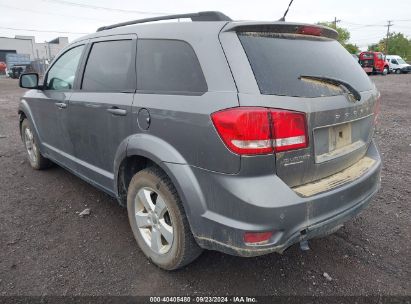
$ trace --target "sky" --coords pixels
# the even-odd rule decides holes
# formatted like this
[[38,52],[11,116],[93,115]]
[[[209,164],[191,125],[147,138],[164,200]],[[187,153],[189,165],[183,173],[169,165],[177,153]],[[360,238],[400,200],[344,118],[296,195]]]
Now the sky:
[[[153,0],[149,1],[127,0],[0,0],[0,36],[7,37],[13,37],[17,35],[28,35],[36,37],[36,42],[42,42],[51,40],[59,36],[68,37],[70,41],[89,33],[94,32],[98,27],[124,21],[157,16],[163,14],[173,14],[211,10],[221,11],[235,20],[278,20],[283,14],[290,0],[208,0],[204,1],[188,0]],[[320,0],[294,0],[286,19],[287,21],[313,23],[321,21],[332,21],[336,18],[341,21],[337,25],[348,29],[351,34],[350,42],[357,44],[362,49],[366,48],[369,44],[377,42],[386,35],[388,20],[392,20],[393,25],[390,31],[401,32],[411,39],[411,0]]]

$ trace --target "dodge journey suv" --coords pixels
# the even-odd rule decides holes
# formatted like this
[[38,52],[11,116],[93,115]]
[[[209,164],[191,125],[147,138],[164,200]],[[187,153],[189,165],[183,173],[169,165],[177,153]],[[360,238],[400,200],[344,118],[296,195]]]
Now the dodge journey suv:
[[[293,244],[332,233],[366,206],[379,187],[381,160],[372,136],[378,113],[379,93],[361,67],[338,42],[336,31],[323,26],[283,22],[237,22],[218,12],[196,13],[145,19],[102,27],[97,32],[79,39],[68,46],[57,56],[40,84],[38,74],[28,73],[21,76],[19,86],[30,89],[21,99],[19,110],[21,135],[33,169],[44,169],[54,162],[116,198],[120,204],[127,207],[130,225],[139,246],[144,254],[159,267],[170,270],[179,268],[194,260],[205,249],[216,250],[235,255],[247,257],[283,251]],[[153,22],[187,17],[191,22]]]

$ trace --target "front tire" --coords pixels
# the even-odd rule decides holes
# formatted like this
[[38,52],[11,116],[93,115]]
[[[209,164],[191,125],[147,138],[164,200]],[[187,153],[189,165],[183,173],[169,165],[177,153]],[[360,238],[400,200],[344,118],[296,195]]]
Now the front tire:
[[174,270],[182,267],[190,263],[201,254],[202,250],[196,242],[192,234],[181,202],[173,184],[166,174],[160,169],[156,167],[149,167],[135,174],[129,185],[127,199],[127,207],[129,220],[133,233],[140,248],[147,257],[157,266],[166,270]]
[[383,72],[382,70],[382,75],[385,76],[388,74],[388,67],[384,67]]
[[33,169],[38,170],[44,169],[50,167],[51,163],[48,159],[42,156],[40,152],[39,147],[32,128],[27,118],[22,121],[21,128],[21,136],[24,143],[30,164]]
[[399,69],[398,69],[394,72],[397,74],[401,74],[401,70]]

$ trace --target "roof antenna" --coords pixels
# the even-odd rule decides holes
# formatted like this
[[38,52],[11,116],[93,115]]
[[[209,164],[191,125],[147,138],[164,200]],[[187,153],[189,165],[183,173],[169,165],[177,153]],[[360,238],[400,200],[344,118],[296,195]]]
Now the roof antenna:
[[279,21],[285,21],[285,18],[290,8],[290,7],[292,4],[294,0],[291,0],[288,6],[288,7],[285,12],[282,18],[279,19]]

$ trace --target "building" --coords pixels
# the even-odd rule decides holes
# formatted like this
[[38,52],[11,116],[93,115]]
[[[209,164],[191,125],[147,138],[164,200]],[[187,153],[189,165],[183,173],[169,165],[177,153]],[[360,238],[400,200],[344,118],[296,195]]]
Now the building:
[[6,55],[7,53],[20,54],[28,54],[31,61],[47,61],[51,61],[58,53],[62,49],[68,44],[68,37],[59,37],[47,42],[41,43],[37,43],[34,36],[24,36],[16,35],[15,38],[4,37],[0,37],[0,61],[5,61]]

